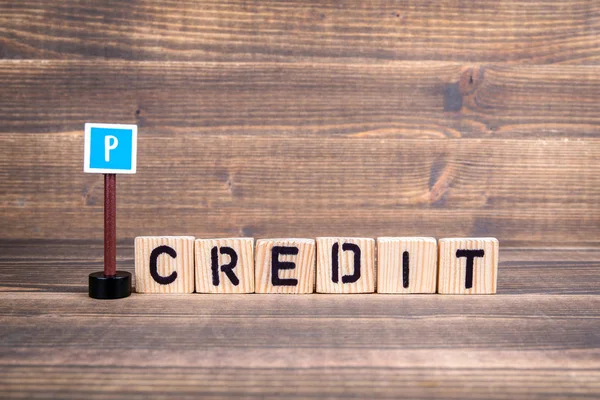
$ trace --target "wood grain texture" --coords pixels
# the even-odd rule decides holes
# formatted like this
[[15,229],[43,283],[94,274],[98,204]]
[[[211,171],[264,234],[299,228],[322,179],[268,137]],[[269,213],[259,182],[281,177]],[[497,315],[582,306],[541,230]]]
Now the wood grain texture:
[[449,1],[423,2],[355,1],[338,2],[333,0],[325,1],[182,1],[142,0],[127,4],[114,0],[106,0],[90,3],[73,0],[50,3],[42,0],[15,0],[0,2],[0,56],[4,58],[86,58],[225,61],[287,61],[291,60],[384,62],[390,60],[456,60],[534,63],[597,63],[600,59],[600,41],[598,37],[600,7],[595,0],[581,0],[570,2],[543,0],[525,2],[513,0],[464,2]]
[[[226,1],[8,0],[0,2],[0,395],[4,398],[381,398],[600,398],[600,314],[600,169],[600,69],[600,4],[594,0],[400,1]],[[132,296],[119,302],[96,302],[87,297],[87,274],[102,269],[102,178],[81,173],[84,122],[135,122],[140,128],[140,174],[119,180],[117,269],[134,272],[134,236],[187,234],[202,237],[382,236],[497,237],[502,241],[497,296],[259,295]]]
[[[135,238],[135,270],[136,292],[141,293],[156,293],[185,294],[194,292],[195,273],[194,266],[194,237],[182,236],[158,236],[154,237],[148,236]],[[174,277],[175,279],[168,283],[160,283],[155,280],[151,274],[150,267],[151,253],[160,246],[167,246],[175,251],[175,257],[165,253],[159,254],[156,260],[157,273],[159,277],[164,278]]]
[[[275,236],[284,237],[305,236],[393,236],[476,237],[495,236],[506,245],[517,246],[538,244],[568,246],[598,245],[600,238],[600,175],[597,161],[600,157],[600,141],[557,141],[470,139],[460,140],[412,140],[396,138],[278,137],[244,135],[233,137],[217,134],[187,134],[167,135],[144,133],[140,129],[138,171],[135,177],[124,177],[118,181],[117,236],[123,240],[140,235],[192,235],[198,237]],[[9,229],[0,229],[0,238],[102,238],[102,176],[82,174],[83,133],[78,131],[64,134],[18,134],[0,135],[0,148],[4,156],[0,161],[0,218]]]
[[[438,246],[439,251],[438,270],[438,293],[447,294],[495,294],[497,289],[499,242],[494,238],[445,238],[439,239]],[[468,257],[459,256],[458,250],[483,250],[483,256],[474,257],[471,284],[466,283]]]
[[245,63],[86,61],[71,60],[41,61],[1,60],[0,65],[0,85],[4,89],[0,98],[0,133],[79,133],[87,121],[109,121],[138,124],[140,139],[147,134],[176,135],[183,132],[198,134],[317,136],[341,135],[350,137],[403,138],[543,138],[548,139],[599,138],[600,66],[542,66],[433,62],[393,62],[380,64],[320,63]]
[[[421,62],[373,64],[287,63],[181,63],[71,60],[67,61],[0,61],[0,82],[4,89],[0,101],[0,154],[2,178],[0,182],[0,218],[8,228],[0,231],[3,238],[99,238],[96,221],[100,202],[97,177],[81,175],[81,131],[84,121],[111,119],[140,125],[140,174],[119,182],[119,216],[118,237],[185,233],[205,237],[273,237],[345,235],[362,236],[430,235],[438,237],[471,236],[496,236],[507,245],[598,245],[600,187],[598,131],[599,73],[597,66],[541,66],[464,64]],[[186,172],[167,177],[165,167]],[[167,196],[178,204],[167,207],[164,202]],[[155,186],[165,187],[166,193],[156,193]],[[304,179],[286,179],[304,173]],[[355,171],[351,180],[344,171]],[[318,220],[328,218],[326,227]]]
[[[429,237],[378,237],[377,242],[377,293],[435,293],[437,288],[437,278],[438,262],[437,239]],[[406,254],[408,274],[404,275],[404,252]]]
[[[87,274],[103,269],[103,250],[102,241],[74,240],[1,240],[0,242],[0,275],[2,279],[0,287],[1,291],[38,293],[47,292],[87,293]],[[499,259],[498,294],[510,295],[527,294],[568,295],[600,294],[600,248],[567,248],[563,247],[545,248],[508,248],[503,245],[499,252]],[[118,243],[117,260],[117,269],[134,273],[134,243],[130,240],[122,240]],[[43,280],[40,279],[39,270],[44,270]]]
[[[254,238],[225,238],[223,239],[196,239],[195,244],[195,266],[196,292],[201,293],[254,293]],[[214,285],[212,263],[212,253],[214,248],[216,248],[218,271],[218,285]],[[227,247],[234,251],[237,257],[235,265],[230,265],[233,261],[230,255],[221,253],[221,247]],[[222,270],[223,265],[228,266],[238,280],[236,285]]]
[[[310,294],[314,292],[315,284],[315,239],[282,238],[280,239],[261,239],[256,242],[255,261],[255,283],[256,293]],[[278,271],[277,277],[281,280],[290,281],[275,285],[273,280],[272,267],[273,263],[272,250],[274,246],[287,247],[298,250],[295,255],[289,254],[282,254],[278,256],[278,261],[284,263],[290,263],[282,266]],[[292,284],[291,280],[296,280],[296,285]]]
[[[337,295],[285,296],[239,295],[218,296],[201,294],[182,296],[133,294],[129,298],[113,302],[95,301],[87,296],[87,274],[102,267],[102,241],[0,240],[0,372],[0,389],[3,398],[147,398],[155,396],[186,398],[221,398],[240,396],[251,398],[299,397],[434,398],[599,397],[600,358],[597,322],[600,318],[600,248],[502,248],[497,296],[423,296]],[[133,271],[133,241],[120,241],[118,253],[118,269]]]
[[[149,366],[197,365],[218,366],[221,360],[208,357],[222,350],[227,357],[220,366],[266,367],[270,360],[276,368],[286,365],[327,365],[344,364],[344,356],[313,358],[320,350],[329,354],[336,351],[347,354],[354,350],[350,363],[364,366],[410,364],[410,358],[371,360],[360,360],[360,352],[389,350],[397,357],[400,351],[430,350],[426,365],[416,359],[414,365],[435,366],[436,360],[448,365],[471,364],[467,354],[513,352],[519,351],[539,353],[573,349],[595,351],[600,335],[596,330],[600,301],[597,296],[526,295],[516,296],[441,296],[427,295],[385,296],[376,294],[283,296],[267,295],[226,295],[199,294],[180,296],[162,294],[150,295],[134,294],[127,300],[116,302],[97,302],[83,293],[1,293],[3,342],[0,347],[4,354],[35,353],[42,357],[44,348],[51,354],[81,350],[86,354],[98,354],[98,360],[92,357],[72,357],[70,365],[111,366],[102,356],[122,350],[145,355],[144,360],[132,360],[122,357],[112,361],[121,366],[143,363]],[[438,351],[466,352],[455,360],[442,360],[431,356]],[[501,357],[482,364],[519,368]],[[294,361],[293,355],[303,351],[314,355]],[[10,358],[1,365],[20,364],[19,360]],[[260,359],[253,362],[250,355],[262,352]],[[227,354],[249,358],[232,360]],[[278,358],[285,350],[291,352],[282,359]],[[207,358],[193,356],[206,353]],[[536,363],[529,361],[527,365],[535,367]],[[53,362],[50,357],[41,363]],[[65,354],[57,362],[67,359]]]
[[[535,359],[542,363],[552,359],[552,367],[511,369],[500,367],[483,368],[470,366],[463,368],[433,366],[424,368],[340,366],[335,368],[318,366],[275,368],[267,366],[250,370],[244,367],[149,367],[138,365],[125,368],[101,367],[85,369],[65,364],[10,366],[0,378],[0,383],[7,398],[42,397],[48,392],[63,398],[116,399],[146,399],[156,397],[159,390],[163,397],[218,399],[241,397],[250,399],[301,398],[319,398],[324,395],[331,399],[344,398],[351,394],[359,398],[381,399],[404,398],[410,399],[426,397],[440,399],[448,398],[456,392],[461,399],[508,399],[537,397],[541,398],[593,397],[598,395],[596,383],[600,376],[595,368],[560,367],[551,353],[540,356],[534,354]],[[368,354],[368,358],[383,357],[399,357],[400,351]],[[576,351],[561,357],[558,361],[570,362],[583,356]],[[97,381],[107,379],[111,386],[111,393],[107,393]],[[306,352],[312,356],[328,357],[331,353]],[[415,356],[413,351],[401,353],[403,359]],[[440,357],[451,358],[457,353],[441,352]],[[510,354],[511,359],[518,363],[525,358]],[[479,356],[478,360],[486,356],[494,357],[494,353]],[[207,354],[193,354],[201,359]],[[294,350],[293,355],[300,358],[299,352]],[[136,387],[130,386],[134,380]],[[561,390],[560,396],[555,390]],[[424,359],[424,354],[417,355]]]
[[[317,263],[316,292],[321,293],[371,293],[375,291],[376,282],[375,259],[376,255],[375,240],[371,238],[324,237],[317,237],[316,241],[317,247]],[[337,267],[334,273],[333,255],[335,243],[337,250]],[[344,244],[350,244],[358,246],[359,253],[352,249],[344,250]],[[358,257],[358,267],[355,261]],[[348,278],[347,282],[343,281]]]
[[[41,240],[33,241],[0,240],[0,338],[0,389],[3,398],[147,398],[155,396],[186,398],[221,398],[240,396],[250,398],[301,397],[324,398],[487,398],[600,397],[600,336],[597,327],[600,316],[600,248],[552,248],[502,249],[498,296],[383,296],[375,294],[288,296],[243,295],[218,296],[201,294],[182,296],[133,294],[129,298],[114,302],[96,301],[87,297],[87,273],[98,269],[102,262],[102,242]],[[122,241],[117,252],[119,269],[131,271],[134,266],[132,241]]]

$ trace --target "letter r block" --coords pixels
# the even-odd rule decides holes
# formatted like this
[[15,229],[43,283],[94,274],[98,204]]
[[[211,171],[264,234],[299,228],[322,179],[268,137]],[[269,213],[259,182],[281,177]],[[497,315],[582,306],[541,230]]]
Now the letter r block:
[[195,266],[196,292],[201,293],[254,293],[254,238],[229,238],[227,239],[196,239],[195,244]]
[[497,278],[499,244],[497,239],[493,238],[448,238],[439,240],[439,258],[438,293],[445,294],[496,294]]
[[321,237],[317,240],[317,293],[373,293],[375,289],[375,240],[370,238],[351,238]]
[[180,236],[176,237],[158,236],[156,237],[135,237],[135,264],[136,292],[141,293],[194,293],[194,237]]
[[313,293],[315,284],[315,241],[311,239],[263,239],[257,241],[255,255],[255,293],[279,293],[300,294]]

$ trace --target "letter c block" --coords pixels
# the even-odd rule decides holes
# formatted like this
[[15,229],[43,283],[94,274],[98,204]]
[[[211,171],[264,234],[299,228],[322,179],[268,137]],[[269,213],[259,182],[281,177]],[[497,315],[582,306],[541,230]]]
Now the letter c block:
[[181,236],[175,237],[161,236],[151,237],[135,237],[135,263],[136,293],[177,293],[181,294],[194,292],[194,237]]

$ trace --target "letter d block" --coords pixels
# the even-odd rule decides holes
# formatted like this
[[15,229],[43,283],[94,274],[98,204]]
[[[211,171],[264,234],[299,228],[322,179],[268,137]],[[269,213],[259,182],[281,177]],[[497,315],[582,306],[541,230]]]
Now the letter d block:
[[438,263],[437,242],[435,238],[425,237],[379,237],[377,241],[378,248],[377,293],[436,293]]
[[496,294],[499,244],[496,238],[449,238],[439,240],[439,260],[438,293],[445,294]]
[[317,293],[373,293],[375,289],[375,240],[370,238],[350,238],[322,237],[317,239]]
[[197,293],[254,293],[254,238],[229,238],[227,239],[199,239],[195,240],[196,289]]
[[173,237],[162,236],[158,237],[135,237],[135,260],[136,292],[141,293],[194,293],[194,237]]
[[255,263],[255,285],[256,293],[277,293],[300,294],[313,293],[315,282],[315,241],[311,239],[265,239],[257,241]]

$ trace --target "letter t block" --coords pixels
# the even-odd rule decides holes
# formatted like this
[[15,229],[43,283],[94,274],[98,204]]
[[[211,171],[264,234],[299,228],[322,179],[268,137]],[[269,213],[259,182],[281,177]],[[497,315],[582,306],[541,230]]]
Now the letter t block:
[[448,238],[439,240],[439,260],[438,293],[445,294],[496,294],[499,244],[496,238]]

